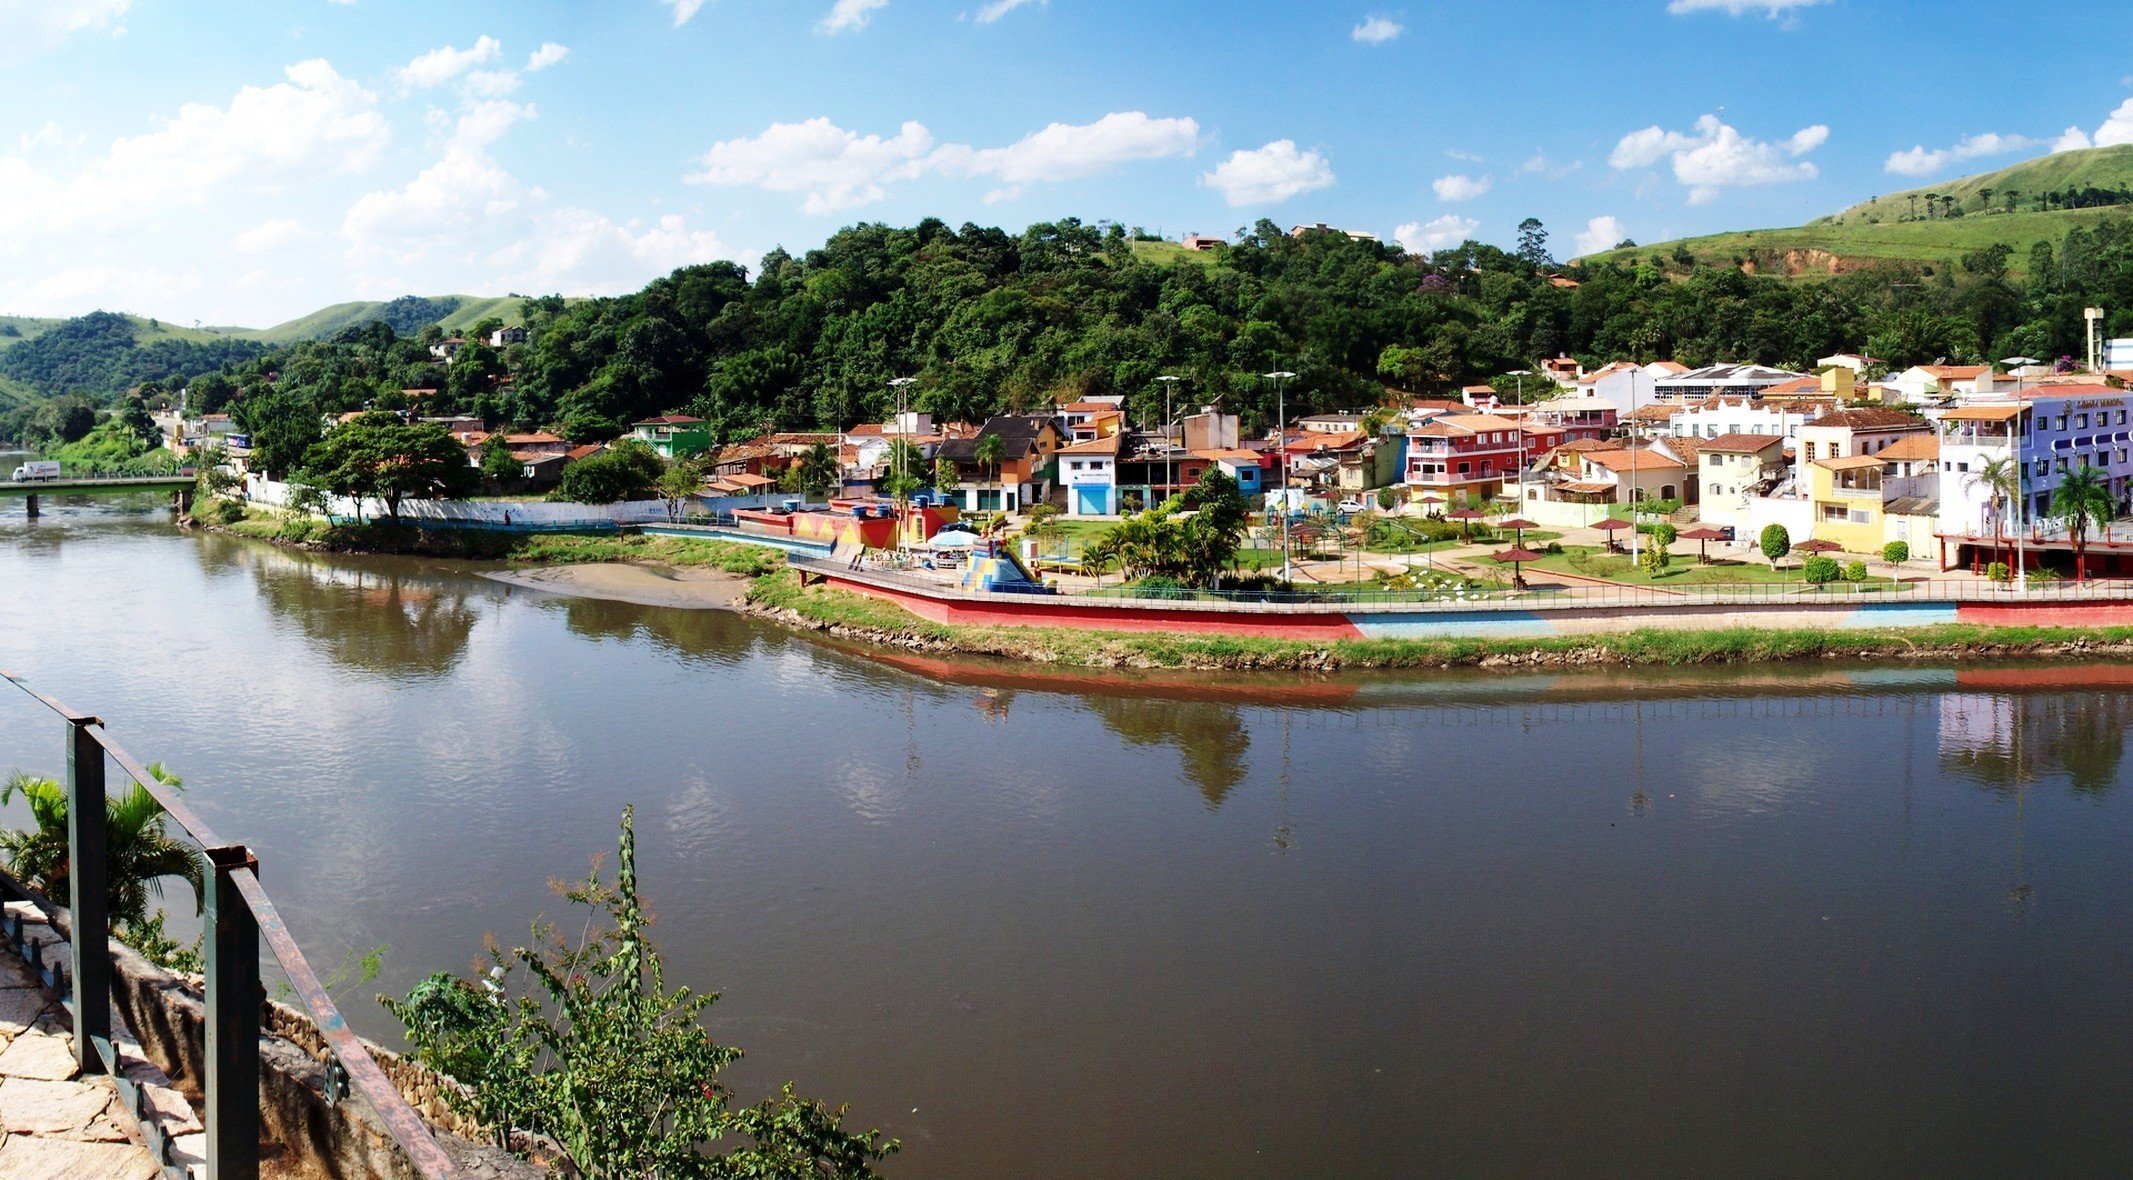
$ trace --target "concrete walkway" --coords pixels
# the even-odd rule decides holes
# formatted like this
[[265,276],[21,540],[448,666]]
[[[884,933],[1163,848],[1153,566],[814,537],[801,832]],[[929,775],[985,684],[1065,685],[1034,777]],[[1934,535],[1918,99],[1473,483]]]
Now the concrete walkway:
[[[60,1003],[16,955],[0,948],[0,1074],[0,1180],[75,1180],[92,1177],[114,1180],[155,1180],[165,1174],[143,1143],[137,1123],[122,1102],[110,1076],[80,1077],[75,1070],[69,1017]],[[145,1059],[130,1035],[116,1034],[124,1075],[141,1086],[150,1115],[173,1143],[174,1161],[196,1177],[205,1177],[205,1134],[192,1106],[157,1066]],[[69,950],[34,907],[18,902],[5,907],[33,924],[30,940],[40,944],[46,962],[63,961]],[[114,1011],[113,1029],[124,1028]]]

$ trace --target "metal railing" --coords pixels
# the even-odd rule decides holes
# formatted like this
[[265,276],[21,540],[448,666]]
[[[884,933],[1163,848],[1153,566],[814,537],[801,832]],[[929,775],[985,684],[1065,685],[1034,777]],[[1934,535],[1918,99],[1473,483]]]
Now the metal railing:
[[[121,1070],[111,1030],[106,755],[129,780],[146,790],[200,847],[207,861],[203,921],[206,956],[204,1081],[207,1176],[212,1180],[256,1180],[259,1171],[262,992],[259,947],[263,938],[331,1053],[326,1094],[330,1104],[352,1089],[367,1100],[416,1173],[428,1180],[450,1180],[454,1168],[433,1134],[373,1059],[296,943],[258,878],[259,860],[244,845],[227,843],[172,791],[110,737],[100,717],[82,714],[35,690],[14,673],[0,671],[3,679],[63,719],[67,729],[66,774],[71,952],[65,972],[32,958],[48,986],[61,994],[73,1017],[75,1061],[82,1074],[110,1074],[166,1176],[184,1179],[188,1170],[173,1162],[173,1146],[146,1114],[145,1095]],[[9,928],[7,935],[20,943],[22,931]]]

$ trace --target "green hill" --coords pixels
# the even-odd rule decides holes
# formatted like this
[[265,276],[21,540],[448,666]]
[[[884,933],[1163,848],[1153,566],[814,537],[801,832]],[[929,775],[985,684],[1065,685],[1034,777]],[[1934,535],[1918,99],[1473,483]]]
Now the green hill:
[[308,339],[325,339],[345,328],[382,319],[403,334],[413,334],[431,322],[440,323],[448,332],[463,330],[493,315],[511,324],[519,323],[523,299],[515,296],[496,297],[447,295],[430,297],[406,296],[390,301],[359,301],[332,305],[299,318],[266,329],[227,329],[228,334],[272,344],[286,344]]
[[[1877,197],[1799,227],[1733,231],[1592,254],[1586,262],[1625,262],[1655,255],[1670,258],[1683,249],[1704,266],[1740,265],[1760,273],[1815,277],[1884,264],[1951,266],[1967,253],[2002,242],[2013,248],[2012,270],[2022,274],[2032,246],[2040,241],[2058,244],[2070,230],[2133,214],[2133,144],[2053,154],[1984,174]],[[2046,194],[2068,197],[2066,203],[2054,203]]]

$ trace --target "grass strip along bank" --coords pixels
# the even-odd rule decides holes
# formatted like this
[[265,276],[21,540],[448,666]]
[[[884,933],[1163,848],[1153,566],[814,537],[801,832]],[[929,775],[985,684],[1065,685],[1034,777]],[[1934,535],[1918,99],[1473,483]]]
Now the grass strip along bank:
[[237,535],[324,551],[493,560],[528,566],[631,563],[723,571],[749,580],[744,609],[790,626],[886,646],[1089,668],[1308,671],[1447,668],[1481,666],[1654,666],[1829,659],[1927,660],[1972,657],[2133,656],[2133,628],[1999,627],[1960,624],[1864,630],[1739,628],[1691,631],[1646,629],[1607,634],[1538,638],[1361,639],[1325,643],[1239,636],[1129,633],[1058,628],[964,627],[933,623],[882,600],[826,587],[801,588],[781,552],[742,543],[684,538],[555,534],[524,536],[474,530],[429,530],[385,522],[333,525],[311,520],[263,517],[218,526]]
[[1842,658],[1932,660],[1980,656],[2133,656],[2133,628],[1996,627],[1960,624],[1862,630],[1737,628],[1696,631],[1645,629],[1608,634],[1537,638],[1357,639],[1327,643],[1237,636],[1129,633],[1057,628],[965,627],[933,623],[882,600],[826,587],[802,588],[788,571],[756,576],[747,593],[749,609],[790,624],[880,644],[1061,665],[1141,669],[1329,671],[1487,666],[1684,665]]

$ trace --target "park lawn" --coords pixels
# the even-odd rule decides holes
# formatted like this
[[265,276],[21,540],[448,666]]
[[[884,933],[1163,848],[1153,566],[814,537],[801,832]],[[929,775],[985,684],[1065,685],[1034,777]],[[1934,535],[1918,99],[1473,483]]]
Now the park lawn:
[[[1789,584],[1809,588],[1800,567],[1774,568],[1760,562],[1724,560],[1700,566],[1695,556],[1676,554],[1670,567],[1655,577],[1630,564],[1626,555],[1604,555],[1604,551],[1587,547],[1572,547],[1559,555],[1549,555],[1536,562],[1527,563],[1527,569],[1566,573],[1626,584],[1664,588],[1683,588],[1737,585]],[[1886,589],[1897,585],[1892,578],[1872,574],[1860,587]],[[1579,555],[1601,555],[1598,562],[1583,570],[1572,560]],[[1851,583],[1839,581],[1830,585],[1840,590],[1853,588]]]

